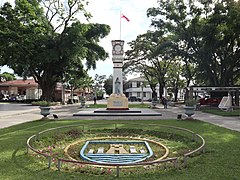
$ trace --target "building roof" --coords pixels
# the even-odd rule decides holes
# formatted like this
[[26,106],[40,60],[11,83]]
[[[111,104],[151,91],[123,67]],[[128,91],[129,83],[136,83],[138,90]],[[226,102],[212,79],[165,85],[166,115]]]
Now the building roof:
[[36,83],[34,79],[29,79],[25,80],[21,79],[17,79],[17,80],[8,81],[2,82],[0,82],[0,86],[38,86],[38,84]]
[[240,86],[233,86],[225,87],[209,86],[190,86],[194,89],[192,90],[197,92],[208,91],[233,91],[240,90]]
[[147,80],[143,77],[139,77],[131,79],[127,80],[129,81],[142,82]]

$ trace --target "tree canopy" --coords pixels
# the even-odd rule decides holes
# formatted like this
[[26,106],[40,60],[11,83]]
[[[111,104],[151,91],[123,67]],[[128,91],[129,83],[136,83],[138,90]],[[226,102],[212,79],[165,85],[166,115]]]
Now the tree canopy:
[[240,52],[240,33],[239,29],[240,17],[240,2],[232,0],[202,1],[198,1],[194,3],[191,1],[188,2],[183,0],[171,1],[159,0],[159,7],[155,8],[149,8],[147,15],[152,18],[152,24],[156,29],[155,33],[162,34],[164,36],[172,37],[172,42],[182,59],[187,68],[193,66],[196,71],[189,71],[192,69],[186,69],[187,75],[191,78],[196,77],[194,82],[202,85],[223,86],[230,86],[235,84],[240,75],[240,58],[239,60]]
[[16,80],[16,76],[15,78],[14,74],[6,72],[2,73],[0,75],[0,82],[8,81],[15,80]]
[[44,0],[40,1],[34,0],[16,0],[14,8],[9,3],[5,3],[0,10],[0,26],[1,24],[0,39],[1,43],[0,48],[0,65],[7,65],[12,68],[17,75],[24,77],[32,76],[35,80],[39,84],[43,91],[43,99],[48,100],[53,100],[56,82],[62,82],[66,75],[67,74],[73,71],[78,72],[80,76],[84,76],[84,68],[83,61],[86,61],[86,65],[88,69],[92,68],[96,68],[96,60],[103,60],[109,55],[105,52],[104,48],[98,45],[100,39],[108,35],[110,28],[108,25],[100,24],[85,24],[76,19],[76,18],[79,13],[88,19],[92,16],[84,9],[87,4],[84,0],[72,0],[67,1],[63,4],[60,0]]
[[185,86],[189,86],[190,84],[212,86],[231,86],[235,85],[239,82],[240,74],[240,43],[240,33],[239,29],[240,25],[240,2],[232,0],[202,1],[168,0],[158,0],[158,7],[149,8],[146,15],[151,18],[151,25],[155,29],[138,36],[136,39],[129,43],[131,48],[127,53],[125,67],[129,72],[134,71],[140,72],[146,76],[151,72],[150,76],[156,78],[160,87],[160,97],[162,94],[161,88],[171,85],[175,90],[175,95],[179,87],[183,87],[182,77],[185,81]]
[[113,77],[111,74],[109,77],[105,79],[104,84],[103,86],[107,95],[111,95],[113,91]]
[[125,67],[128,71],[137,71],[144,75],[148,81],[153,92],[153,98],[157,98],[156,88],[157,82],[159,85],[159,93],[161,98],[163,93],[163,88],[165,87],[168,80],[168,74],[170,70],[170,65],[176,62],[174,49],[172,49],[168,38],[162,37],[158,35],[158,34],[154,32],[149,31],[145,34],[139,35],[136,40],[129,43],[132,49],[126,52],[126,56],[127,55]]

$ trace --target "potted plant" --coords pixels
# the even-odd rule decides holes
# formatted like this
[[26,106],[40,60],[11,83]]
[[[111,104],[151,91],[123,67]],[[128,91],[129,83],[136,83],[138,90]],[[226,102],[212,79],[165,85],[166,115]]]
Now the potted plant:
[[154,110],[156,108],[157,102],[157,98],[153,98],[152,102],[152,106],[151,106]]
[[188,116],[187,119],[194,119],[191,117],[194,113],[194,111],[196,107],[197,101],[192,99],[193,100],[187,100],[186,99],[184,108],[185,110],[185,114]]
[[32,105],[38,105],[41,111],[40,112],[41,115],[43,115],[43,118],[41,119],[48,119],[48,117],[47,117],[50,113],[51,106],[50,108],[51,102],[45,101],[38,101],[36,102],[32,102]]

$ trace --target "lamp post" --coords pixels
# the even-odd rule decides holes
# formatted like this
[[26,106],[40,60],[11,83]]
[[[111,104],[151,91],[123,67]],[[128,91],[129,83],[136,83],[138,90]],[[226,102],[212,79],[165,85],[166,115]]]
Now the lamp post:
[[71,92],[70,97],[71,98],[70,103],[73,104],[74,102],[73,98],[74,88],[74,78],[70,78],[69,82],[68,83],[70,87],[70,94]]
[[141,85],[141,104],[145,104],[143,102],[143,93],[144,83],[142,81],[140,87]]
[[62,83],[62,105],[65,105],[65,91],[66,83]]

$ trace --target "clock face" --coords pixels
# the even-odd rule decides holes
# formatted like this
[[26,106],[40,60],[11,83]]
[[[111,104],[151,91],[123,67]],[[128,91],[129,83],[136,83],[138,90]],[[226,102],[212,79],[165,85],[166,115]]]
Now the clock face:
[[120,52],[122,50],[122,46],[120,44],[116,44],[114,47],[114,50],[118,52]]

